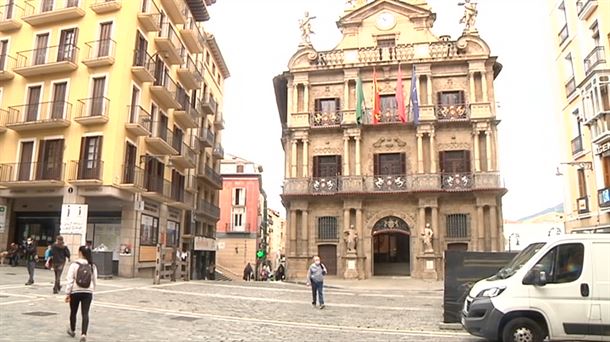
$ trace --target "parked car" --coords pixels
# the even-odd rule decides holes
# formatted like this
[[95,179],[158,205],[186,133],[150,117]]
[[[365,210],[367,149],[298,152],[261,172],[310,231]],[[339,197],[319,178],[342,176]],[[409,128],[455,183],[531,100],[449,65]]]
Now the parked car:
[[561,340],[610,341],[610,234],[568,234],[558,236],[546,242],[533,243],[520,252],[511,262],[492,277],[477,282],[470,291],[464,303],[462,314],[462,324],[469,333],[495,341],[543,341],[547,336],[551,341]]

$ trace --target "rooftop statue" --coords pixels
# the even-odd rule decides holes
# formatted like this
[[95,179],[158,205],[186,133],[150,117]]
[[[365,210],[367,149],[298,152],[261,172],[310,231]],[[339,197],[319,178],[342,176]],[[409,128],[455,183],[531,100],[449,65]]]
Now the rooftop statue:
[[300,46],[312,46],[311,42],[310,35],[314,33],[311,28],[311,20],[315,19],[316,17],[315,16],[311,17],[309,16],[309,12],[305,12],[304,18],[299,20],[299,24],[301,32],[301,41]]
[[476,0],[465,0],[465,3],[459,3],[457,4],[464,7],[464,14],[460,21],[461,24],[465,24],[464,33],[476,33],[477,31],[475,27],[476,20],[478,13]]

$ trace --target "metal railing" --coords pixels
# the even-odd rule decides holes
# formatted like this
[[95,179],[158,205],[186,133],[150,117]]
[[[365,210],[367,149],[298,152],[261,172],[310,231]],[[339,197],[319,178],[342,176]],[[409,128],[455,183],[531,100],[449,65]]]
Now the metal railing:
[[455,172],[451,173],[441,173],[441,188],[445,190],[465,190],[473,188],[474,183],[473,178],[473,174],[469,172]]
[[78,100],[78,106],[77,110],[79,118],[90,117],[108,117],[108,113],[110,105],[110,99],[105,97],[95,97],[91,98],[83,99]]
[[153,75],[155,74],[155,62],[154,58],[146,51],[137,49],[135,50],[134,51],[133,66],[139,67],[143,67],[147,70]]
[[180,52],[182,45],[181,41],[178,35],[175,30],[170,23],[166,21],[161,23],[161,29],[158,34],[158,37],[163,38],[165,38],[169,40],[175,50]]
[[572,152],[573,155],[583,151],[583,146],[582,135],[581,137],[580,135],[575,138],[571,140],[571,144]]
[[71,103],[63,101],[51,101],[47,102],[33,103],[9,107],[9,117],[7,123],[8,124],[39,123],[45,123],[49,122],[69,120],[72,107]]
[[174,136],[173,131],[163,125],[162,122],[157,121],[153,121],[152,124],[153,129],[152,132],[152,137],[161,139],[171,146],[173,147],[175,145],[173,144]]
[[589,0],[583,1],[585,0],[580,0],[576,2],[576,5],[579,18],[587,8],[594,3],[597,3],[597,0]]
[[220,208],[217,206],[205,200],[200,200],[199,203],[199,208],[198,206],[199,211],[204,213],[204,214],[209,216],[213,218],[219,218],[220,216]]
[[334,176],[336,177],[312,177],[310,181],[310,191],[313,193],[335,193],[339,191],[341,183],[340,182],[340,177]]
[[250,223],[245,223],[239,226],[235,226],[234,224],[230,223],[225,223],[225,231],[230,233],[232,232],[237,233],[241,233],[250,232]]
[[224,149],[221,144],[216,144],[216,145],[213,149],[213,154],[217,157],[219,158],[223,158],[224,156]]
[[152,131],[152,118],[149,112],[142,107],[138,105],[139,106],[128,106],[129,122],[131,124],[137,124],[143,127],[150,132]]
[[9,1],[9,3],[2,5],[0,5],[0,22],[5,21],[7,21],[13,19],[17,19],[22,15],[26,12],[25,11],[24,7],[20,6],[15,2],[11,3]]
[[6,182],[4,183],[15,182],[40,181],[59,181],[63,180],[63,176],[65,165],[61,160],[40,162],[32,162],[10,163],[0,164],[0,182]]
[[113,39],[103,39],[101,40],[91,41],[84,44],[87,46],[87,60],[91,60],[103,58],[108,57],[115,57],[116,43]]
[[569,36],[568,26],[566,23],[562,28],[558,34],[559,41],[559,45],[561,45],[566,41]]
[[171,181],[165,179],[160,177],[153,176],[149,176],[145,170],[144,177],[144,186],[148,192],[153,192],[161,195],[170,199],[172,190],[172,185]]
[[99,159],[88,159],[84,160],[79,160],[71,161],[69,169],[68,181],[83,180],[97,180],[101,181],[103,176],[103,168],[104,162]]
[[181,65],[180,64],[180,69],[187,69],[190,74],[196,81],[198,83],[202,82],[203,80],[203,76],[202,72],[196,62],[191,58],[189,54],[186,54],[185,58],[183,58],[183,61]]
[[135,165],[122,165],[122,171],[121,184],[132,184],[135,186],[144,188],[144,177],[145,173],[144,169]]
[[461,104],[440,104],[435,107],[435,111],[438,121],[467,120],[469,117],[470,109],[468,104],[465,103]]
[[86,1],[80,0],[67,0],[63,1],[49,0],[25,0],[25,16],[37,15],[59,10],[71,8],[82,8],[82,4]]
[[565,88],[567,98],[568,97],[570,96],[575,92],[576,88],[575,77],[573,76],[565,83]]
[[204,141],[208,143],[210,146],[214,146],[215,140],[215,133],[208,129],[204,129],[200,132],[202,132],[199,137],[199,139]]
[[310,119],[310,123],[312,127],[318,127],[337,126],[341,124],[343,120],[343,111],[330,111],[328,112],[315,112],[311,114]]
[[[203,112],[206,113],[211,114],[215,114],[217,110],[217,106],[216,102],[209,92],[208,94],[207,92],[201,100],[201,104]],[[210,108],[211,113],[206,110],[205,109],[206,106]]]
[[409,188],[409,183],[406,174],[397,174],[395,175],[375,175],[371,177],[365,177],[366,189],[372,191],[407,191]]
[[17,59],[7,54],[0,54],[0,72],[11,71],[17,64]]
[[72,44],[64,44],[62,45],[50,46],[29,50],[21,51],[17,53],[17,67],[21,68],[28,67],[51,64],[53,63],[66,62],[76,63],[79,51],[78,47]]
[[605,57],[605,50],[603,46],[596,46],[587,56],[584,60],[585,75],[587,75],[599,64],[606,62]]
[[155,73],[155,80],[153,84],[155,86],[162,86],[166,91],[170,93],[172,97],[177,98],[176,96],[178,87],[176,82],[171,78],[171,76],[163,71],[162,71],[158,73]]
[[222,184],[222,179],[220,175],[213,169],[207,165],[205,165],[204,168],[204,172],[205,176],[209,178],[213,182],[216,184]]

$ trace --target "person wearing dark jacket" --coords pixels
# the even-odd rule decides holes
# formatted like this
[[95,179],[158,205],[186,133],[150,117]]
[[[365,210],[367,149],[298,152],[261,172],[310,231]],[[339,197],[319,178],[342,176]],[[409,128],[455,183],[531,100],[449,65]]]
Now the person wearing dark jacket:
[[51,264],[52,264],[55,276],[55,281],[53,289],[53,293],[56,294],[61,290],[61,276],[65,266],[66,260],[70,261],[70,252],[68,247],[64,243],[64,238],[60,235],[56,237],[56,242],[52,245],[51,250]]
[[29,276],[29,280],[24,285],[32,285],[34,282],[34,273],[36,262],[38,258],[36,245],[34,242],[32,237],[28,237],[26,244],[24,248],[24,257],[26,261],[27,268]]
[[243,275],[243,280],[248,281],[252,280],[254,278],[253,275],[254,272],[252,267],[250,263],[247,263],[246,267],[244,268]]
[[16,267],[18,263],[19,257],[19,248],[17,244],[13,242],[13,243],[10,244],[8,251],[9,264],[13,267]]

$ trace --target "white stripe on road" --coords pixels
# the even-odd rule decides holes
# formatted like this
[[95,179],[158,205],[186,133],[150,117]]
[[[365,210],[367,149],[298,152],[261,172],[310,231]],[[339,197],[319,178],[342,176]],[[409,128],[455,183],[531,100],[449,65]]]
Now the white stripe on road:
[[34,298],[32,299],[20,300],[8,302],[4,302],[0,303],[0,306],[4,306],[7,305],[24,303],[40,301],[46,299],[44,298]]
[[349,331],[363,333],[393,335],[428,337],[459,337],[470,336],[469,334],[461,332],[449,332],[425,330],[418,330],[398,329],[394,330],[379,328],[359,327],[309,323],[263,319],[244,317],[226,316],[220,315],[177,311],[164,309],[122,304],[94,301],[93,305],[113,309],[128,310],[147,313],[151,313],[164,314],[170,316],[177,316],[197,318],[206,318],[214,320],[220,320],[232,322],[245,322],[254,323],[262,325],[270,325],[284,328],[288,327],[305,328],[316,330]]
[[[160,289],[147,287],[145,288],[139,288],[142,290],[160,292],[174,294],[179,294],[191,296],[230,299],[244,300],[264,302],[311,305],[311,303],[307,301],[276,299],[257,297],[251,297],[219,294],[207,293],[197,293],[185,291]],[[358,308],[364,308],[382,310],[407,311],[433,311],[433,308],[421,308],[399,307],[387,306],[352,304],[344,304],[338,303],[332,305],[335,307]]]

